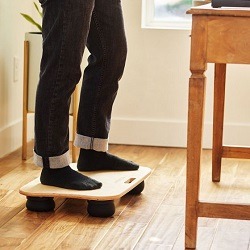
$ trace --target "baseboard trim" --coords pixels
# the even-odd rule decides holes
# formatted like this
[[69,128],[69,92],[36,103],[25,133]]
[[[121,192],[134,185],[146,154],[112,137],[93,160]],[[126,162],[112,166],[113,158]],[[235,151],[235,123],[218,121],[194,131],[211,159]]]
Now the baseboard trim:
[[[112,126],[110,134],[110,143],[118,144],[139,145],[159,146],[172,147],[186,147],[187,143],[187,121],[157,120],[137,119],[133,119],[113,118],[112,121]],[[225,123],[224,132],[224,144],[231,145],[250,145],[250,124],[230,123]],[[203,148],[208,148],[208,149],[212,147],[212,123],[205,122],[204,129]]]
[[149,120],[143,119],[139,120],[118,118],[112,119],[112,124],[110,134],[110,143],[119,144],[123,144],[159,146],[186,147],[186,122],[176,122],[157,120]]

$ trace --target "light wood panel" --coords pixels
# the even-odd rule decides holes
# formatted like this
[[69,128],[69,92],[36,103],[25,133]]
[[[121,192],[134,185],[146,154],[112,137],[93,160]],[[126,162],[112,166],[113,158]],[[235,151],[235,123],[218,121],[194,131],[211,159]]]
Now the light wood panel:
[[234,18],[222,16],[214,16],[210,17],[209,15],[207,22],[208,29],[207,38],[208,36],[207,58],[207,62],[218,63],[225,63],[248,64],[250,61],[250,56],[249,52],[250,40],[249,42],[250,32],[248,22],[245,17],[238,17]]
[[[84,175],[96,180],[100,181],[102,184],[102,188],[94,190],[89,190],[81,191],[77,190],[65,189],[40,184],[40,179],[39,177],[25,185],[20,188],[20,193],[26,196],[41,197],[55,197],[72,198],[90,200],[97,200],[106,201],[118,199],[120,198],[137,186],[149,176],[151,172],[151,169],[146,167],[140,166],[138,171],[106,171],[80,172]],[[71,168],[77,171],[76,163],[70,164]]]

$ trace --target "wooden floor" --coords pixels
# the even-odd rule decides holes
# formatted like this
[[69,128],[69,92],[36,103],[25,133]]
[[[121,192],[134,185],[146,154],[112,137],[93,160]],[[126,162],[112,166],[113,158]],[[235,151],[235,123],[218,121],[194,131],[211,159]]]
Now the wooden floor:
[[[102,250],[117,249],[157,250],[184,249],[184,223],[186,150],[169,148],[111,145],[110,152],[152,168],[153,172],[147,180],[145,189],[140,196],[126,196],[116,202],[116,214],[111,218],[104,219],[89,217],[86,211],[86,201],[57,199],[55,212],[39,213],[27,211],[25,207],[26,198],[18,193],[19,187],[39,176],[40,170],[32,164],[32,144],[29,144],[29,157],[27,161],[22,161],[20,150],[0,159],[0,249],[75,249],[98,249]],[[211,182],[211,151],[204,149],[203,158],[201,194],[202,198],[211,201],[217,201],[250,202],[250,161],[229,159],[223,160],[222,182],[215,184]],[[198,240],[198,249],[204,250],[208,249],[219,250],[250,250],[250,221],[245,221],[214,219],[199,219]]]

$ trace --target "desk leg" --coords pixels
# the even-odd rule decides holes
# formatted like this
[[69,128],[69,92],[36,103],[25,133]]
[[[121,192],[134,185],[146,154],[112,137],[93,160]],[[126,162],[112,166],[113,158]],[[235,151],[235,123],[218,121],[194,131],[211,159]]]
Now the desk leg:
[[223,137],[223,133],[224,111],[225,90],[226,70],[226,64],[215,64],[215,68],[214,89],[214,105],[213,128],[213,139],[212,162],[212,178],[213,182],[220,182],[221,170],[222,149]]
[[23,112],[22,131],[22,160],[26,160],[27,158],[27,122],[28,104],[28,78],[29,60],[29,41],[24,41],[24,62],[23,81]]
[[196,247],[197,232],[198,216],[198,200],[199,194],[200,172],[201,151],[202,147],[203,118],[204,110],[205,89],[206,85],[206,78],[204,75],[204,69],[199,71],[192,71],[192,75],[189,82],[189,95],[188,128],[187,153],[187,172],[186,195],[186,210],[185,233],[185,245],[186,249],[195,249]]

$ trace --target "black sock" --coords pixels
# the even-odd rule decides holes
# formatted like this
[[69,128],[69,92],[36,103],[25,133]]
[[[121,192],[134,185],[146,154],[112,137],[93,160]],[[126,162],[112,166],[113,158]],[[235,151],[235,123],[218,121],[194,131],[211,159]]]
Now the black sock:
[[108,153],[109,152],[97,152],[99,151],[80,149],[80,154],[78,160],[77,167],[79,171],[87,171],[108,170],[138,170],[139,166],[140,165],[133,163],[135,162],[125,160],[113,155]]
[[67,167],[57,169],[43,168],[41,173],[40,180],[42,184],[47,185],[59,187],[68,189],[81,190],[90,190],[97,189],[101,188],[102,184],[102,183],[83,175],[75,171],[68,166],[65,166]]

